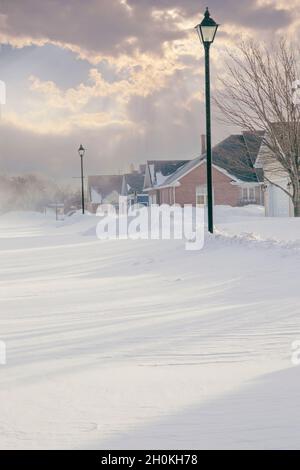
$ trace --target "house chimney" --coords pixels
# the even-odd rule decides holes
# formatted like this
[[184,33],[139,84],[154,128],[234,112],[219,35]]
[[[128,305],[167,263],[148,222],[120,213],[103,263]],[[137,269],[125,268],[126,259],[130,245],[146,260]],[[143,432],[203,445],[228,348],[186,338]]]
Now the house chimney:
[[203,134],[201,136],[201,155],[203,155],[206,151],[206,136],[207,135]]

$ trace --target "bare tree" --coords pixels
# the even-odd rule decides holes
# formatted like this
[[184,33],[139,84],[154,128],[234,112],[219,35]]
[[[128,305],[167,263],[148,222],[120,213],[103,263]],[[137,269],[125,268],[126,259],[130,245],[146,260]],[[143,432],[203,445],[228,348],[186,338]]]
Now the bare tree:
[[[216,96],[215,102],[224,120],[261,136],[266,150],[263,157],[270,172],[265,172],[265,178],[269,181],[269,175],[287,176],[289,180],[288,188],[283,186],[272,179],[272,183],[279,187],[292,199],[295,211],[295,216],[300,217],[300,106],[295,100],[293,89],[296,80],[300,79],[300,75],[298,67],[300,56],[298,48],[287,44],[286,40],[281,40],[270,49],[266,46],[259,45],[253,41],[245,41],[240,44],[235,52],[228,52],[228,59],[226,63],[226,71],[220,79],[220,90]],[[279,183],[281,178],[275,178]]]

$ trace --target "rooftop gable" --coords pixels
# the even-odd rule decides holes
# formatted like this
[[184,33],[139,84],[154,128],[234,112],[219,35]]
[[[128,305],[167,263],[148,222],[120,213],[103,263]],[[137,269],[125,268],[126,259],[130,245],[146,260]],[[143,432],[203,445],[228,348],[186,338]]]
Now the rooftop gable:
[[[225,139],[217,145],[212,148],[212,162],[214,166],[227,174],[233,181],[250,182],[257,182],[259,181],[256,169],[254,167],[253,160],[255,162],[261,145],[262,136],[246,132],[241,135],[232,135]],[[204,154],[188,162],[179,168],[172,174],[161,184],[156,187],[162,187],[174,185],[178,181],[185,175],[204,162],[206,158],[206,154]]]
[[123,187],[122,194],[125,195],[137,193],[140,194],[143,192],[144,180],[144,175],[137,172],[133,173],[124,175]]
[[176,172],[178,169],[182,167],[190,161],[188,160],[149,160],[147,163],[145,178],[144,188],[157,186],[163,184],[169,176]]
[[[246,140],[245,139],[244,135],[231,135],[213,148],[212,153],[212,160],[214,164],[225,170],[236,178],[244,182],[256,182],[258,181],[256,172],[252,160],[256,159],[259,147],[257,143],[254,146],[255,138],[252,134],[247,134]],[[251,155],[249,152],[246,143],[251,147]]]
[[119,175],[97,175],[93,176],[88,176],[88,190],[90,197],[90,199],[93,203],[93,200],[98,201],[103,201],[113,193],[121,194],[122,186],[123,176]]

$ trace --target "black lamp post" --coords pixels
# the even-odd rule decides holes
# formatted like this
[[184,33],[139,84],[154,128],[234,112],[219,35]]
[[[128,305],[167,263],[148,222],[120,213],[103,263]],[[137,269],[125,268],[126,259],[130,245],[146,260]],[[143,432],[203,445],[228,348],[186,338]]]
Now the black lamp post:
[[82,208],[82,214],[85,214],[85,210],[84,193],[84,183],[83,164],[83,158],[85,154],[85,150],[83,146],[81,144],[78,150],[78,151],[78,152],[81,159],[81,184]]
[[207,151],[206,149],[207,159],[207,192],[208,214],[208,229],[210,233],[213,233],[213,193],[212,170],[212,160],[211,137],[211,114],[210,91],[210,58],[209,54],[210,50],[210,46],[213,42],[219,25],[211,18],[208,8],[207,8],[202,22],[198,25],[196,27],[200,40],[204,46],[205,54],[205,79],[206,101],[206,143]]

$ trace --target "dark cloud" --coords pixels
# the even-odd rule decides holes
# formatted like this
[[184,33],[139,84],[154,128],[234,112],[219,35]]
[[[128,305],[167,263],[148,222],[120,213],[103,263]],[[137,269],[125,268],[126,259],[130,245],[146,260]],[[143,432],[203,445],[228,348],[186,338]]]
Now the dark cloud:
[[[31,37],[37,40],[45,38],[51,41],[57,41],[78,46],[87,50],[102,53],[116,54],[122,52],[130,52],[133,48],[138,47],[143,50],[157,51],[164,41],[180,37],[185,33],[178,31],[172,17],[166,15],[159,19],[154,19],[152,15],[153,10],[157,9],[161,10],[173,8],[179,9],[184,17],[190,17],[198,13],[200,21],[207,3],[216,19],[221,23],[239,24],[257,29],[275,29],[287,25],[290,20],[288,12],[284,10],[277,10],[274,6],[258,7],[255,0],[210,0],[206,3],[195,0],[127,0],[128,5],[132,7],[131,11],[121,4],[120,0],[89,0],[85,2],[81,0],[45,0],[41,1],[33,0],[1,0],[0,9],[0,14],[5,16],[3,32],[15,37]],[[135,43],[128,43],[129,38],[137,38]]]
[[170,8],[177,8],[186,17],[199,14],[199,20],[201,20],[206,6],[208,6],[213,17],[220,23],[237,24],[244,26],[248,26],[255,29],[277,29],[285,26],[291,21],[291,17],[288,11],[275,8],[275,5],[262,6],[258,6],[256,0],[209,0],[205,1],[191,0],[128,0],[128,4],[135,7],[148,9],[151,8],[161,9]]
[[51,41],[57,41],[77,46],[90,51],[107,54],[130,51],[133,47],[128,44],[129,38],[136,38],[140,49],[148,49],[155,50],[165,41],[180,37],[182,33],[175,30],[172,20],[154,21],[151,15],[151,8],[147,7],[142,9],[137,7],[131,12],[117,0],[90,0],[86,2],[79,0],[45,0],[41,1],[33,0],[1,0],[0,9],[0,14],[6,16],[2,32],[15,37],[30,37],[36,40],[45,38]]

